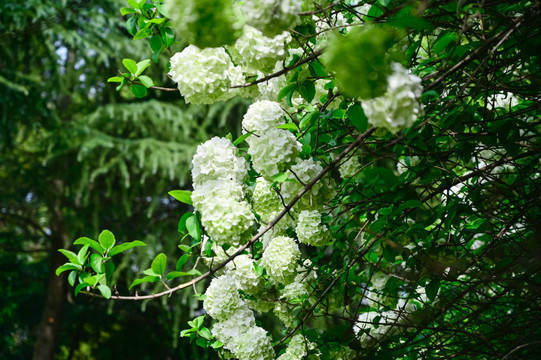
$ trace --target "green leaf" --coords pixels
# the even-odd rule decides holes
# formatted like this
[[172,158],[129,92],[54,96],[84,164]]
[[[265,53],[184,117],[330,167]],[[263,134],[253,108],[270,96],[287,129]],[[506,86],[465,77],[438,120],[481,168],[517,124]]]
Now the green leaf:
[[69,270],[82,270],[82,266],[77,264],[69,263],[67,263],[61,266],[56,269],[55,273],[57,276],[61,274],[63,272]]
[[133,16],[129,18],[126,23],[126,28],[129,34],[133,36],[137,33],[137,16]]
[[60,252],[68,258],[69,262],[80,265],[84,264],[80,262],[76,254],[68,250],[62,249],[57,250]]
[[153,0],[153,3],[158,10],[163,16],[167,18],[171,18],[171,17],[165,7],[162,4],[161,5],[159,0]]
[[203,338],[210,339],[212,338],[212,335],[209,329],[205,327],[203,327],[198,331],[199,335],[203,337]]
[[285,87],[279,92],[277,100],[280,101],[285,97],[287,96],[290,98],[295,90],[297,86],[297,85],[295,82],[294,84],[290,84]]
[[149,282],[156,282],[160,280],[160,277],[156,276],[146,276],[145,278],[139,279],[134,280],[132,284],[130,285],[129,289],[131,289],[133,287],[142,283]]
[[305,80],[301,85],[297,87],[297,90],[302,97],[309,103],[314,99],[316,91],[314,82],[311,80]]
[[103,230],[100,234],[98,239],[100,244],[102,245],[104,249],[108,250],[112,248],[114,246],[115,242],[115,238],[113,234],[108,230]]
[[146,38],[150,36],[151,34],[151,30],[148,28],[144,28],[140,30],[133,36],[133,40],[137,40]]
[[252,133],[247,133],[245,134],[244,134],[239,137],[233,142],[234,146],[237,146],[247,139],[251,134]]
[[177,200],[183,203],[190,205],[192,205],[192,200],[191,198],[192,192],[187,190],[172,190],[174,191],[169,191],[168,194],[175,198]]
[[191,270],[187,272],[177,271],[173,271],[168,273],[167,275],[167,279],[171,280],[171,279],[184,276],[200,276],[202,275],[200,271],[196,269],[191,269]]
[[163,23],[166,19],[164,18],[156,18],[149,20],[149,23],[158,24],[158,25]]
[[182,245],[178,245],[179,249],[183,251],[188,252],[190,251],[191,247],[187,245],[181,244]]
[[72,270],[68,276],[68,283],[71,285],[69,286],[74,286],[77,278],[77,271],[73,270],[73,272]]
[[423,205],[423,203],[421,201],[417,200],[409,200],[399,206],[399,210],[401,211],[407,208],[413,208],[422,207]]
[[160,31],[161,35],[166,48],[169,48],[173,43],[175,39],[175,36],[172,28],[168,27],[164,27],[160,29]]
[[103,265],[103,258],[101,255],[97,254],[92,254],[90,257],[90,262],[91,266],[96,273],[104,273],[105,270]]
[[434,279],[428,283],[425,288],[426,293],[427,297],[430,301],[433,301],[436,297],[438,293],[440,285],[440,280],[438,279]]
[[302,129],[307,125],[305,124],[309,124],[311,125],[313,121],[320,117],[320,112],[318,111],[312,111],[314,112],[307,113],[301,120],[299,126],[300,129]]
[[137,84],[134,84],[129,86],[130,90],[133,94],[135,96],[138,98],[142,98],[146,96],[147,94],[147,89],[145,86]]
[[176,265],[176,270],[181,271],[182,268],[185,263],[186,263],[190,256],[190,254],[183,254],[179,259]]
[[106,280],[110,285],[112,277],[115,269],[115,267],[114,263],[110,262],[107,262],[104,264],[105,268]]
[[312,76],[317,77],[323,77],[327,76],[327,72],[325,68],[318,60],[313,60],[309,65],[309,70]]
[[144,242],[137,240],[130,242],[126,242],[122,244],[116,246],[111,249],[109,253],[109,256],[113,256],[127,250],[135,247],[146,246],[147,246]]
[[124,81],[124,78],[122,77],[114,76],[116,77],[111,77],[106,81],[109,82],[118,82],[120,83]]
[[166,268],[167,258],[165,254],[161,253],[156,256],[152,262],[151,267],[151,268],[157,275],[161,275],[165,272]]
[[360,132],[364,132],[367,130],[368,126],[368,120],[365,114],[364,113],[362,106],[358,104],[353,104],[355,105],[350,106],[347,111],[347,115],[350,121]]
[[105,274],[97,274],[92,276],[84,278],[85,283],[89,284],[91,286],[95,286],[101,279],[105,277]]
[[192,327],[193,328],[182,330],[180,333],[180,337],[186,337],[191,335],[189,334],[196,332],[197,330],[196,328]]
[[135,76],[138,76],[150,65],[151,61],[152,60],[146,59],[137,63],[136,66],[137,72],[136,70]]
[[196,217],[194,216],[186,219],[186,227],[191,237],[196,240],[199,241],[201,240],[201,232],[199,224]]
[[137,71],[137,65],[135,61],[131,59],[123,59],[122,62],[123,64],[130,73],[135,74]]
[[211,344],[211,347],[215,349],[219,349],[219,348],[223,347],[224,344],[223,343],[219,341],[216,341]]
[[195,215],[191,212],[186,212],[188,213],[183,214],[180,219],[179,221],[178,228],[178,232],[183,234],[186,229],[186,221],[189,217],[193,217]]
[[122,16],[125,16],[126,14],[133,13],[137,13],[137,10],[130,8],[126,7],[122,7],[120,10]]
[[86,287],[88,287],[91,285],[85,282],[82,283],[76,286],[74,293],[76,297],[80,291],[81,290]]
[[139,1],[135,0],[127,0],[128,5],[135,9],[141,9],[142,5],[139,4]]
[[298,128],[296,124],[294,123],[287,123],[277,126],[278,129],[282,129],[291,130],[295,132],[298,132]]
[[79,250],[77,256],[79,263],[80,264],[84,264],[88,255],[89,244],[85,245]]
[[288,178],[288,175],[285,173],[281,173],[283,172],[276,174],[272,176],[271,175],[271,180],[275,181],[276,182],[281,183],[285,182]]
[[101,293],[104,298],[109,299],[111,296],[111,289],[106,285],[100,285],[99,284],[98,289]]
[[82,237],[77,239],[74,243],[76,245],[86,245],[88,244],[89,246],[103,255],[105,254],[105,250],[102,245],[101,245],[96,241],[86,237]]

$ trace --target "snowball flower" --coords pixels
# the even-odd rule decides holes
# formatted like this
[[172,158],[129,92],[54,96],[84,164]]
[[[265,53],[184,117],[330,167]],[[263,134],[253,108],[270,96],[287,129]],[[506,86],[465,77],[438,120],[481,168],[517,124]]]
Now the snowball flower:
[[193,166],[192,171],[192,176],[194,189],[205,182],[213,180],[232,180],[237,183],[242,184],[247,174],[248,167],[246,162],[243,157],[239,156],[237,148],[228,140],[223,138],[215,137],[198,146],[192,161]]
[[[310,159],[300,161],[291,167],[288,177],[291,181],[287,181],[281,184],[280,191],[285,203],[288,204],[304,187],[307,183],[323,170],[319,163],[310,158]],[[325,176],[312,187],[310,191],[303,196],[294,206],[294,210],[298,212],[305,210],[320,210],[326,203],[334,198],[336,193],[334,189],[334,182],[329,176]],[[301,183],[296,179],[298,178]]]
[[302,146],[293,134],[287,130],[281,129],[269,129],[260,135],[247,138],[246,140],[249,145],[248,153],[252,158],[252,164],[254,169],[262,175],[268,178],[278,173],[283,171],[294,161],[301,150]]
[[256,326],[254,326],[247,329],[243,335],[236,339],[234,354],[241,360],[271,360],[275,358],[275,353],[271,343],[271,339],[263,328]]
[[280,290],[280,298],[285,299],[289,301],[296,299],[300,299],[304,297],[308,297],[314,288],[313,282],[317,279],[317,275],[314,269],[310,269],[312,262],[307,258],[302,265],[297,266],[297,273],[294,280],[290,283]]
[[245,26],[242,36],[235,42],[234,47],[239,56],[234,59],[241,64],[246,71],[251,72],[261,71],[265,73],[272,72],[277,62],[287,57],[287,45],[291,40],[291,36],[288,32],[284,32],[276,36],[271,38],[264,35],[258,30],[250,26]]
[[294,280],[296,275],[297,262],[300,258],[300,250],[294,239],[284,236],[279,236],[272,239],[262,256],[261,265],[264,266],[272,281],[276,283],[288,284]]
[[296,334],[298,335],[293,336],[287,348],[285,353],[276,359],[279,360],[293,360],[304,359],[315,360],[320,359],[321,353],[318,351],[315,353],[308,356],[308,351],[312,350],[317,349],[316,344],[311,342],[307,339],[301,334]]
[[342,179],[350,178],[356,176],[354,175],[358,174],[361,169],[361,167],[358,156],[351,156],[351,157],[341,163],[339,167],[339,172]]
[[388,86],[386,91],[383,95],[373,99],[362,101],[362,106],[369,121],[372,125],[379,127],[384,127],[390,131],[395,132],[411,126],[423,112],[420,100],[423,89],[421,83],[421,79],[417,76],[410,74],[407,69],[398,63],[392,63],[393,73],[387,77]]
[[[250,204],[246,201],[240,199],[241,190],[241,186],[231,180],[227,181],[218,181],[220,180],[206,183],[194,190],[191,196],[194,208],[201,213],[201,222],[206,229],[209,236],[216,242],[220,244],[228,244],[236,246],[249,238],[250,230],[255,220]],[[231,194],[227,192],[231,189]]]
[[247,307],[246,305],[240,297],[234,281],[229,275],[223,275],[213,279],[210,284],[205,293],[206,297],[203,304],[205,310],[213,319],[224,321],[230,318],[237,311]]
[[285,123],[284,117],[286,114],[280,106],[280,104],[274,101],[262,100],[263,101],[258,101],[250,105],[242,120],[243,133],[249,132],[260,135],[267,131]]
[[254,264],[254,260],[247,255],[241,254],[233,259],[233,260],[226,265],[228,272],[233,278],[237,288],[251,294],[257,293],[262,287],[263,283],[261,275],[257,273]]
[[267,223],[273,220],[273,218],[284,208],[279,197],[275,190],[271,188],[271,183],[261,176],[256,179],[255,187],[252,196],[253,209],[260,215],[262,220]]
[[297,14],[301,11],[302,1],[298,0],[252,0],[250,1],[244,1],[242,9],[246,17],[246,22],[250,25],[261,31],[267,36],[275,36],[290,28],[294,28],[300,19]]
[[297,236],[299,241],[306,244],[316,246],[325,246],[332,242],[332,236],[328,228],[321,223],[321,215],[319,211],[315,210],[311,211],[305,210],[300,212],[296,229]]
[[178,83],[178,88],[186,102],[196,104],[209,104],[219,101],[228,100],[237,94],[236,90],[231,88],[231,86],[244,83],[244,78],[241,68],[234,66],[229,56],[223,48],[210,48],[200,49],[193,45],[190,45],[181,52],[176,54],[170,59],[171,65],[171,69],[169,73],[173,80]]

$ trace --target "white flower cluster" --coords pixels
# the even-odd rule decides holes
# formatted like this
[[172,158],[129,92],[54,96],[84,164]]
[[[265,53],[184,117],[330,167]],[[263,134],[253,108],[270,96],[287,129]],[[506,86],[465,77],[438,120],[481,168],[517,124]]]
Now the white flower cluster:
[[348,360],[355,359],[356,355],[354,351],[350,348],[346,346],[341,345],[336,349],[331,350],[330,355],[330,359],[337,360]]
[[326,246],[332,242],[332,236],[328,228],[321,223],[321,213],[316,210],[311,211],[307,210],[304,210],[300,212],[296,229],[297,236],[299,241],[306,244],[316,246]]
[[361,167],[358,156],[353,155],[345,161],[341,163],[339,167],[339,171],[341,178],[345,180],[345,179],[353,177],[360,171]]
[[411,126],[423,112],[422,105],[420,99],[423,89],[421,83],[421,79],[417,76],[410,74],[407,69],[398,63],[392,63],[393,73],[387,77],[388,84],[386,92],[381,96],[368,100],[362,101],[362,106],[369,121],[372,125],[385,128],[393,132],[406,128]]
[[252,158],[253,168],[264,176],[268,178],[286,169],[295,159],[302,147],[293,134],[287,130],[281,129],[276,129],[276,126],[286,123],[283,118],[285,114],[278,103],[270,101],[263,100],[252,104],[245,115],[242,124],[245,132],[254,132],[255,134],[246,140],[250,147],[248,151]]
[[297,263],[301,256],[299,248],[294,239],[286,236],[279,236],[272,239],[262,256],[261,265],[264,266],[272,282],[276,284],[288,284],[294,281],[296,275]]
[[[255,187],[252,196],[252,207],[260,216],[263,222],[268,223],[275,219],[278,214],[282,211],[284,207],[276,191],[271,188],[271,183],[262,177],[257,177]],[[288,216],[283,216],[278,223],[276,223],[271,231],[275,235],[282,235],[288,227],[293,226],[293,220]]]
[[311,260],[306,259],[302,265],[297,266],[295,278],[291,283],[287,284],[284,288],[280,290],[280,298],[285,299],[289,301],[296,299],[300,299],[306,296],[309,296],[313,289],[313,281],[315,281],[317,277],[315,269],[310,269],[312,264]]
[[[226,252],[222,246],[215,242],[212,243],[211,249],[214,253],[214,255],[210,257],[205,255],[206,244],[209,238],[205,235],[202,236],[201,251],[201,255],[202,259],[207,266],[213,268],[220,264],[229,258],[229,256],[233,254],[240,249],[241,246],[235,247],[229,247]],[[220,275],[225,272],[225,268],[221,268],[215,273]]]
[[249,255],[241,254],[226,265],[228,272],[234,279],[236,287],[244,291],[249,294],[255,294],[264,287],[263,280],[260,274],[257,273],[254,266],[254,261]]
[[290,28],[294,28],[299,20],[298,14],[301,10],[302,6],[302,1],[298,0],[253,0],[249,1],[244,1],[242,9],[247,19],[247,23],[261,31],[268,36],[275,36]]
[[217,278],[213,279],[205,294],[204,308],[206,312],[219,322],[214,324],[211,330],[218,340],[224,343],[224,348],[230,351],[241,360],[269,360],[274,358],[274,351],[272,347],[271,340],[267,335],[265,330],[255,325],[255,319],[253,313],[239,295],[233,279],[228,275],[224,275]]
[[294,360],[303,359],[316,360],[320,359],[321,354],[317,350],[317,353],[312,354],[308,355],[308,352],[317,348],[315,344],[311,342],[307,339],[301,334],[297,334],[291,338],[285,353],[276,359],[279,360]]
[[248,233],[255,220],[249,203],[243,199],[242,182],[247,173],[245,161],[239,156],[236,148],[227,140],[216,137],[197,147],[197,152],[193,159],[192,176],[194,180],[194,190],[191,196],[194,208],[201,213],[201,221],[210,237],[216,242],[234,245],[238,245],[244,240],[244,235]]
[[[307,183],[323,170],[320,164],[311,158],[299,162],[291,167],[287,178],[292,181],[287,181],[281,184],[280,191],[285,203],[289,203],[304,187]],[[311,188],[309,193],[305,194],[295,205],[293,209],[297,212],[304,210],[321,210],[325,204],[333,198],[336,193],[334,189],[334,181],[329,176],[324,176]]]
[[223,48],[210,48],[200,49],[193,45],[190,45],[181,52],[176,54],[170,59],[171,67],[169,74],[178,85],[179,90],[186,102],[197,104],[210,104],[219,101],[227,100],[238,94],[231,86],[244,83],[244,78],[241,68],[234,65],[229,56]]
[[206,182],[213,180],[232,180],[236,183],[242,183],[246,177],[248,168],[246,161],[238,155],[238,149],[228,140],[223,138],[215,137],[210,140],[198,146],[192,161],[193,165],[192,176],[194,189]]
[[288,32],[284,32],[272,38],[266,36],[260,31],[250,26],[244,26],[243,34],[235,43],[234,48],[239,55],[235,60],[242,65],[245,70],[249,72],[254,72],[261,71],[264,73],[272,72],[277,62],[287,57],[287,45],[291,40],[291,36]]
[[[258,83],[257,86],[259,91],[259,95],[257,96],[256,100],[267,100],[276,101],[278,97],[279,93],[287,84],[287,80],[284,74],[280,76],[275,77],[263,82]],[[282,63],[277,63],[273,71],[275,73],[283,69]],[[262,78],[266,75],[261,72],[257,72],[258,78]]]

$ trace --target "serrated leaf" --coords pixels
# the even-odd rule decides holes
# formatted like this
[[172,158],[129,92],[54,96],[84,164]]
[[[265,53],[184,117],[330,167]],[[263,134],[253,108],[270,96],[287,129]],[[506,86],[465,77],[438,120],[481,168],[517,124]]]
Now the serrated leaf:
[[57,250],[60,252],[68,258],[69,262],[76,264],[82,265],[83,263],[80,262],[76,254],[68,250],[62,249]]
[[245,140],[252,134],[250,133],[246,133],[237,138],[233,143],[234,146],[238,146],[240,144]]
[[166,268],[167,258],[165,254],[161,253],[156,256],[152,262],[151,267],[151,268],[155,273],[156,274],[161,275],[165,272]]
[[440,285],[440,280],[438,279],[434,279],[428,283],[425,288],[426,293],[427,297],[430,301],[433,301],[436,297],[438,293]]
[[123,59],[122,62],[125,67],[130,73],[135,74],[137,70],[137,65],[135,61],[131,59]]
[[100,244],[103,248],[107,250],[111,249],[114,245],[116,241],[114,235],[108,230],[103,230],[100,234],[98,239]]
[[139,76],[150,64],[151,62],[148,58],[137,63],[136,66],[137,72],[136,70],[135,76]]
[[183,254],[179,259],[179,260],[177,261],[176,268],[177,271],[181,271],[182,268],[189,258],[190,256],[190,254]]
[[187,190],[172,190],[174,191],[169,191],[168,194],[175,198],[177,200],[183,203],[190,205],[192,205],[192,200],[191,198],[192,192]]
[[111,249],[109,253],[109,256],[113,256],[127,250],[135,247],[146,246],[147,246],[145,243],[139,240],[137,240],[130,242],[126,242],[122,244],[116,246]]
[[122,7],[120,10],[122,16],[124,16],[130,13],[137,13],[137,10],[130,8],[126,7]]
[[101,293],[104,298],[109,299],[111,296],[111,289],[106,285],[100,285],[99,284],[98,289]]
[[138,98],[142,98],[146,96],[147,94],[147,89],[145,86],[137,84],[134,84],[129,86],[130,90],[134,96],[135,96]]
[[364,132],[367,130],[368,126],[368,120],[361,105],[357,104],[353,104],[355,105],[350,106],[347,111],[347,115],[350,121],[360,132]]
[[76,245],[86,245],[88,244],[89,246],[103,255],[105,253],[105,249],[96,241],[92,239],[86,237],[82,237],[77,239],[74,243]]
[[166,48],[169,48],[173,43],[175,39],[175,36],[173,30],[169,27],[162,27],[160,30],[163,42],[164,43]]
[[146,276],[145,278],[139,279],[134,280],[132,284],[130,285],[129,289],[130,289],[134,286],[138,285],[142,283],[149,282],[156,282],[160,280],[160,277],[156,276]]
[[74,291],[75,296],[77,296],[80,291],[81,290],[86,287],[88,287],[91,285],[85,282],[84,282],[78,285],[77,286]]
[[90,257],[90,263],[93,270],[97,273],[104,273],[105,270],[103,265],[103,258],[101,255],[97,254],[92,254]]
[[83,264],[86,262],[86,259],[88,255],[89,244],[86,244],[80,249],[77,255],[78,261],[78,263],[82,265]]
[[68,263],[61,266],[56,269],[55,273],[57,276],[61,274],[63,272],[69,270],[82,270],[82,266],[77,264],[69,263]]

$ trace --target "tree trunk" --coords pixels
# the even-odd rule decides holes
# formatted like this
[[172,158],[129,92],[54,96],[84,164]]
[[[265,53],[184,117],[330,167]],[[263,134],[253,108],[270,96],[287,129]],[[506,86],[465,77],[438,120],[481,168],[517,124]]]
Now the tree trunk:
[[[70,238],[65,228],[63,209],[59,199],[55,199],[50,209],[50,221],[52,233],[50,251],[50,265],[44,310],[41,321],[37,328],[36,340],[33,351],[33,360],[53,360],[62,322],[62,317],[66,300],[67,284],[67,273],[64,273],[60,276],[56,276],[55,270],[67,261],[64,255],[57,251],[59,249],[66,248]],[[61,189],[63,185],[59,182],[54,184]]]

